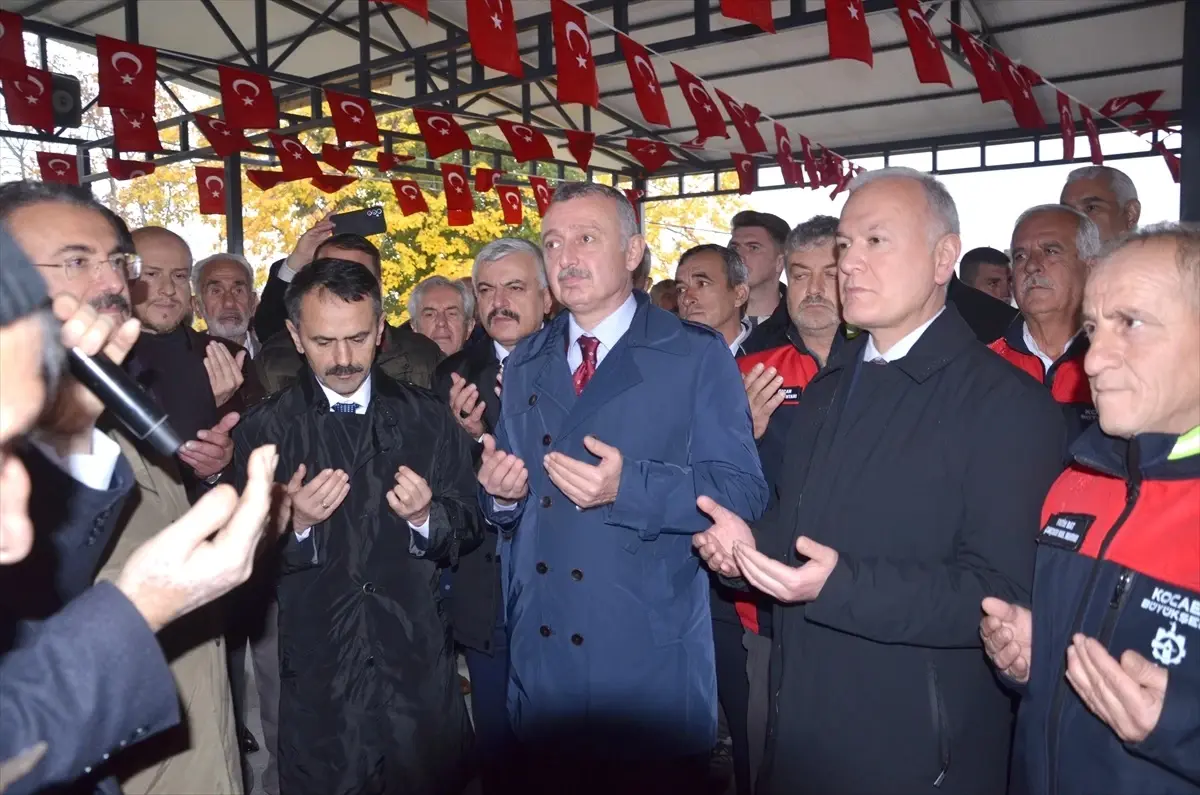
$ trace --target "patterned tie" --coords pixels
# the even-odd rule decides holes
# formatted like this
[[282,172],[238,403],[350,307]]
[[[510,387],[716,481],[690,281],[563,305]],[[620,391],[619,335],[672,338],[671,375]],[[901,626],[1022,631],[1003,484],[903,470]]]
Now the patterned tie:
[[355,414],[358,408],[358,404],[353,402],[340,402],[332,405],[332,411],[335,413],[342,413]]
[[599,343],[598,339],[584,334],[577,340],[583,356],[581,364],[574,372],[573,379],[577,398],[581,394],[595,372],[597,365],[597,354]]
[[502,388],[502,381],[505,362],[501,361],[499,366],[495,381],[495,393],[498,398],[501,394]]
[[886,359],[881,356],[878,356],[869,360],[868,363],[876,365],[887,365],[888,363]]

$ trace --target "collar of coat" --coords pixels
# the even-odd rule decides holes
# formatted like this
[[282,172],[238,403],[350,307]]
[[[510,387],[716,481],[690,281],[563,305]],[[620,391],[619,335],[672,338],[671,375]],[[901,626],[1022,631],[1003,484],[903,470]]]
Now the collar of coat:
[[[1035,356],[1026,343],[1024,333],[1026,324],[1023,314],[1018,313],[1006,329],[1003,339],[1010,348],[1020,353],[1030,356]],[[1086,334],[1081,331],[1077,331],[1068,344],[1062,355],[1056,360],[1055,364],[1070,359],[1081,359],[1086,355],[1089,345],[1089,340]]]
[[1182,439],[1189,434],[1142,433],[1129,440],[1104,434],[1098,422],[1087,428],[1071,446],[1070,452],[1074,461],[1087,468],[1128,481],[1153,480],[1187,480],[1200,478],[1200,455],[1180,455],[1176,453]]
[[[332,410],[323,392],[319,387],[316,377],[305,361],[304,370],[296,384],[279,393],[280,409],[298,415],[309,413],[328,413]],[[371,372],[372,380],[372,393],[366,416],[389,426],[397,425],[396,401],[409,399],[406,386],[389,377],[374,365]]]

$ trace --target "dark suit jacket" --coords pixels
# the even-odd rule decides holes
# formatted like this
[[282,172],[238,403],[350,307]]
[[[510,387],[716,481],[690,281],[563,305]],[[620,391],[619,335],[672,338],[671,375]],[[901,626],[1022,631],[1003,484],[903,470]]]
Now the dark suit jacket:
[[[448,611],[456,641],[465,646],[487,653],[491,652],[492,631],[496,624],[500,601],[500,561],[495,535],[489,534],[480,547],[462,556],[453,571],[453,588]],[[448,402],[452,384],[451,373],[456,373],[477,387],[485,405],[483,420],[485,432],[494,433],[500,414],[500,400],[493,390],[500,367],[493,340],[485,333],[479,338],[469,340],[463,349],[444,360],[437,368],[434,378],[434,392]],[[481,446],[475,443],[476,467]]]
[[983,292],[968,286],[955,275],[948,286],[947,300],[954,305],[978,339],[985,344],[989,344],[1002,337],[1018,313],[1017,309]]
[[264,286],[256,308],[253,320],[253,328],[259,340],[264,342],[285,329],[286,309],[284,297],[289,284],[278,277],[279,269],[287,260],[281,259],[271,265],[267,281]]

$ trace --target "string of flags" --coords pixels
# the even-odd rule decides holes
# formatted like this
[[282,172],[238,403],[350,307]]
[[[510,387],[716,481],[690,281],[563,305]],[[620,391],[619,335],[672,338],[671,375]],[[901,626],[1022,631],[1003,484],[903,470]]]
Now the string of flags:
[[[368,100],[327,88],[323,90],[339,145],[323,144],[319,159],[295,136],[279,128],[278,105],[269,76],[231,66],[217,66],[223,118],[195,111],[192,119],[219,159],[253,148],[247,130],[265,130],[280,164],[279,170],[246,169],[246,178],[262,190],[303,178],[323,191],[335,193],[358,179],[348,174],[360,149],[381,146],[377,113]],[[634,137],[602,136],[607,146],[621,143],[649,176],[676,158],[672,149],[704,150],[709,139],[730,139],[722,106],[745,151],[731,153],[742,195],[757,189],[758,155],[770,154],[758,124],[772,124],[776,160],[786,186],[833,187],[832,199],[863,169],[828,147],[800,135],[798,160],[787,127],[748,103],[743,103],[676,63],[669,62],[698,132],[693,140],[681,143]],[[1046,124],[1031,88],[1044,84],[1055,90],[1066,160],[1074,157],[1074,101],[1089,139],[1092,162],[1103,163],[1095,113],[1133,134],[1170,133],[1168,112],[1152,110],[1162,90],[1110,98],[1097,112],[952,22],[952,34],[962,47],[983,103],[1007,101],[1020,128],[1043,129]],[[107,168],[114,179],[129,180],[154,173],[154,161],[122,159],[121,154],[164,152],[154,118],[158,52],[152,47],[97,35],[99,104],[111,113],[115,146]],[[654,61],[662,56],[567,0],[550,0],[559,102],[598,107],[600,98],[589,21],[616,33],[639,111],[647,125],[670,126],[671,121]],[[0,74],[10,123],[52,132],[51,74],[25,64],[22,16],[0,10]],[[479,64],[518,78],[524,76],[511,0],[465,0],[471,52]],[[857,60],[873,68],[873,51],[863,0],[825,0],[830,58]],[[895,0],[919,82],[952,85],[942,46],[916,0]],[[472,149],[470,139],[451,110],[412,108],[429,160]],[[554,150],[543,128],[491,117],[519,163],[554,159]],[[474,201],[465,166],[439,163],[451,225],[469,224]],[[507,222],[520,224],[519,186],[495,184],[496,171],[479,165],[474,174],[475,193],[496,192]],[[770,0],[721,0],[721,14],[775,33]],[[196,175],[201,213],[224,213],[224,170],[198,165]],[[43,180],[79,183],[77,158],[54,153],[37,153]],[[587,171],[598,136],[592,132],[554,128],[581,169]],[[411,178],[391,181],[404,215],[429,211],[418,182]],[[540,214],[554,192],[545,178],[528,177]],[[415,157],[379,150],[375,160],[382,175]],[[428,0],[374,0],[404,8],[428,20]],[[1175,181],[1179,181],[1179,156],[1157,140],[1151,146],[1163,156]],[[322,161],[342,173],[325,173]],[[631,201],[643,197],[629,190]],[[1119,120],[1117,114],[1137,108]]]

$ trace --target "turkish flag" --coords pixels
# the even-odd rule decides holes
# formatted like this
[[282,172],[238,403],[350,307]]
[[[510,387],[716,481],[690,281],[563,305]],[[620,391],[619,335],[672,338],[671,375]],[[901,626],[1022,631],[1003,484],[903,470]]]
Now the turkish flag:
[[504,215],[504,220],[507,225],[519,226],[523,220],[523,205],[519,186],[497,185],[495,187]]
[[195,170],[199,201],[199,213],[210,215],[224,215],[226,211],[226,189],[224,172],[223,168],[198,166]]
[[1027,129],[1040,129],[1046,126],[1028,80],[1016,65],[1002,53],[995,51],[993,56],[1000,71],[1018,126]]
[[534,176],[529,176],[528,181],[534,191],[534,195],[539,215],[539,217],[544,217],[552,200],[553,195],[553,191],[549,186],[545,178]]
[[10,124],[29,126],[51,134],[54,129],[54,114],[52,102],[52,77],[50,73],[39,69],[27,68],[23,76],[19,78],[5,78],[3,82],[7,113]]
[[428,212],[428,206],[418,183],[409,179],[395,180],[391,182],[397,201],[402,213],[406,217],[416,213]]
[[480,166],[476,166],[474,173],[474,188],[477,193],[485,193],[491,191],[494,185],[495,178],[504,172],[498,172],[488,167]]
[[626,140],[627,149],[642,165],[647,174],[656,171],[673,158],[669,149],[664,143],[643,139],[631,138]]
[[389,152],[382,151],[377,154],[377,166],[380,173],[386,173],[394,169],[401,164],[416,159],[412,156],[406,155],[399,155]]
[[775,33],[775,27],[771,0],[721,0],[720,10],[723,16],[731,19],[748,22],[769,33]]
[[479,64],[518,78],[523,77],[523,66],[519,56],[518,43],[511,0],[466,0],[468,34],[474,58]]
[[341,175],[333,175],[323,174],[318,177],[313,177],[310,181],[313,186],[328,194],[334,193],[358,181],[357,177]]
[[155,111],[155,90],[157,63],[157,52],[154,48],[102,36],[96,36],[99,90],[97,104],[102,107],[119,108],[141,111],[153,115]]
[[1178,154],[1166,148],[1162,142],[1158,141],[1153,144],[1153,150],[1159,152],[1163,157],[1170,171],[1173,181],[1178,185],[1181,180],[1181,167],[1180,158]]
[[968,60],[979,90],[981,101],[986,103],[998,100],[1008,100],[1007,93],[1003,79],[996,64],[985,45],[974,36],[959,25],[951,22],[951,28]]
[[591,43],[589,36],[585,13],[563,0],[551,0],[551,10],[555,51],[557,82],[557,100],[561,103],[577,103],[594,107],[599,107],[599,92]]
[[380,141],[376,116],[370,101],[325,88],[325,98],[329,105],[334,128],[339,142],[343,147],[353,142],[360,142],[377,146]]
[[739,194],[745,195],[753,193],[757,186],[757,169],[753,157],[748,154],[733,153],[732,157],[739,180]]
[[1149,110],[1163,94],[1163,90],[1153,90],[1131,95],[1125,95],[1111,98],[1105,102],[1098,112],[1102,115],[1108,117],[1113,117],[1132,104],[1137,105],[1144,111]]
[[346,173],[352,165],[357,151],[353,148],[341,148],[329,143],[322,144],[322,159],[328,164],[340,171]]
[[854,59],[873,67],[873,55],[868,23],[861,0],[825,0],[830,59]]
[[154,152],[163,151],[155,120],[151,115],[141,111],[133,111],[122,108],[110,108],[113,125],[114,149],[123,152]]
[[1103,165],[1103,156],[1097,127],[1089,108],[1081,104],[1079,107],[1081,117],[1084,123],[1089,141],[1091,162],[1095,165]]
[[634,210],[635,216],[639,224],[641,223],[641,202],[645,195],[644,191],[636,189],[623,189],[623,193],[631,204]]
[[757,123],[761,115],[759,110],[752,105],[739,103],[727,94],[717,88],[716,93],[724,106],[737,131],[743,145],[748,153],[767,152],[767,147],[757,127]]
[[1063,143],[1063,159],[1068,161],[1074,158],[1075,125],[1072,111],[1070,98],[1062,92],[1056,92],[1058,112],[1060,121],[1060,127]]
[[268,136],[280,161],[282,172],[292,180],[311,177],[320,177],[323,173],[314,155],[293,135],[284,135],[270,132]]
[[836,157],[835,167],[838,177],[835,188],[830,194],[830,200],[834,199],[841,192],[847,188],[850,182],[857,173],[855,168],[852,164],[837,156]]
[[280,184],[287,182],[295,181],[295,178],[288,177],[283,171],[252,169],[246,169],[246,177],[256,186],[264,191],[268,190]]
[[270,80],[263,75],[220,64],[218,70],[221,96],[225,119],[229,126],[239,129],[275,129],[278,125],[277,107]]
[[428,0],[376,0],[377,2],[393,4],[407,9],[419,15],[427,22],[429,21]]
[[79,185],[79,177],[78,160],[76,156],[52,152],[37,152],[37,159],[42,181],[74,185]]
[[950,75],[940,44],[924,14],[917,0],[896,0],[919,82],[924,83],[939,83],[952,86]]
[[25,75],[26,67],[23,38],[23,18],[15,13],[7,11],[0,11],[0,78],[9,79],[20,79]]
[[524,124],[516,123],[501,119],[495,119],[496,123],[509,144],[515,158],[520,164],[534,160],[551,160],[554,156],[550,143],[542,132]]
[[806,136],[800,136],[804,169],[809,179],[810,184],[815,187],[819,182],[819,171],[814,157],[812,153],[811,143]]
[[1123,121],[1124,125],[1139,135],[1145,135],[1156,129],[1168,134],[1172,132],[1169,128],[1170,113],[1166,111],[1143,110],[1126,117]]
[[431,111],[414,108],[413,114],[426,145],[429,157],[435,159],[457,150],[471,149],[471,143],[466,133],[449,112]]
[[707,91],[703,83],[694,75],[677,64],[672,63],[678,82],[697,125],[698,137],[708,138],[713,137],[729,138],[725,123],[714,101]]
[[116,158],[107,158],[106,166],[111,177],[119,181],[128,181],[138,177],[147,176],[154,173],[156,166],[153,162],[123,160]]
[[581,169],[587,172],[595,141],[595,133],[575,130],[566,130],[567,148]]
[[447,208],[447,225],[451,227],[461,227],[473,225],[473,211],[469,209],[455,209]]
[[467,174],[463,165],[442,163],[441,167],[445,197],[448,210],[472,211],[475,206],[473,196],[468,183]]
[[223,158],[228,157],[240,151],[244,151],[252,147],[250,142],[242,130],[231,127],[224,120],[199,113],[193,113],[193,118],[197,127],[207,140],[217,156]]
[[774,126],[777,148],[777,161],[781,171],[782,178],[786,184],[794,186],[803,186],[803,177],[799,167],[793,157],[789,133],[783,125],[775,122]]
[[621,44],[621,48],[625,58],[638,106],[645,120],[650,123],[669,126],[670,122],[660,82],[654,69],[649,51],[628,36],[618,33],[617,37]]

